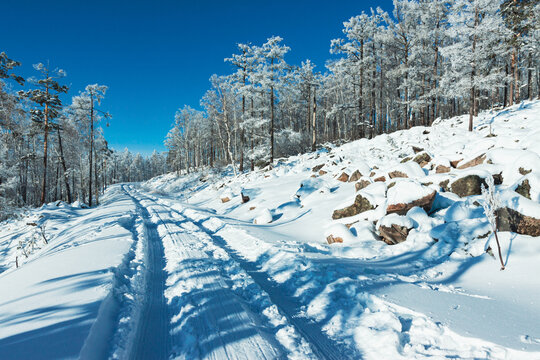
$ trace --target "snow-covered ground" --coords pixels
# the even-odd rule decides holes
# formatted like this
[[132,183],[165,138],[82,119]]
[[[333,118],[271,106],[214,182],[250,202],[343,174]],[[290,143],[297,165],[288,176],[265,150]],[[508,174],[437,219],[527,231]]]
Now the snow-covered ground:
[[[141,184],[116,185],[108,189],[101,206],[91,210],[59,203],[32,210],[20,218],[0,224],[0,359],[43,358],[212,358],[217,359],[320,358],[409,359],[416,358],[513,359],[540,359],[540,237],[505,231],[498,232],[506,269],[501,272],[496,244],[476,187],[487,177],[494,176],[501,205],[532,219],[540,219],[540,102],[526,102],[498,112],[483,112],[476,120],[474,133],[467,132],[467,117],[439,121],[431,128],[417,127],[281,160],[275,167],[236,176],[198,173],[180,177],[170,173]],[[384,229],[404,235],[391,246],[379,238]],[[478,181],[463,186],[462,179]]]

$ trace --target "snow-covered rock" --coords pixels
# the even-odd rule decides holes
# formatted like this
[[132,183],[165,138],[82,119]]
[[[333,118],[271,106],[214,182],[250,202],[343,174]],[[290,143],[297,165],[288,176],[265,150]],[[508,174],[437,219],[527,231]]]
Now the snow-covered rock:
[[411,180],[403,180],[401,181],[397,181],[395,185],[388,189],[388,196],[387,213],[392,213],[405,214],[412,208],[416,206],[422,207],[425,211],[429,212],[435,197],[436,192],[430,188],[421,184],[417,181]]
[[270,211],[270,210],[265,208],[265,209],[260,210],[260,212],[258,216],[254,219],[253,223],[256,224],[260,225],[261,224],[268,224],[272,222],[273,218],[272,214]]

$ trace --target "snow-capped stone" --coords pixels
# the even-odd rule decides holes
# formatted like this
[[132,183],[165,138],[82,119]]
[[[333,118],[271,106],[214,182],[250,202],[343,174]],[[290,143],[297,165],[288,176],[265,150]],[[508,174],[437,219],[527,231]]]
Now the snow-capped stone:
[[403,215],[407,213],[407,211],[416,206],[422,207],[427,213],[431,208],[431,206],[435,197],[436,191],[435,191],[428,187],[420,184],[419,182],[411,180],[402,180],[404,181],[399,181],[392,187],[388,191],[388,200],[387,213],[397,213]]
[[399,164],[394,167],[390,168],[388,172],[388,176],[390,179],[395,178],[417,178],[424,177],[425,175],[424,171],[418,163],[411,161]]
[[221,202],[224,203],[229,202],[233,197],[233,193],[231,189],[227,189],[223,191],[220,196]]
[[328,244],[337,243],[342,243],[344,242],[350,244],[354,241],[355,237],[354,236],[346,225],[338,223],[334,223],[326,229],[324,235],[326,240]]
[[273,218],[271,213],[268,208],[263,208],[265,209],[262,209],[259,215],[254,219],[253,223],[256,224],[267,224],[272,222]]
[[410,230],[415,226],[412,220],[406,216],[402,216],[394,213],[385,216],[378,222],[377,227],[381,236],[383,241],[389,245],[394,245],[402,242],[406,240]]

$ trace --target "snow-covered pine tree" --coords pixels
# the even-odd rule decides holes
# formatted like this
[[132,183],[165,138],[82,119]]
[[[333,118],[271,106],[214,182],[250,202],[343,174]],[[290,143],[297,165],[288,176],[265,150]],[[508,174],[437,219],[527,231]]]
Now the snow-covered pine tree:
[[[110,119],[110,114],[98,108],[105,95],[108,88],[103,85],[94,84],[85,86],[85,91],[81,92],[78,96],[73,97],[71,107],[75,115],[85,126],[89,130],[88,135],[88,205],[93,206],[93,182],[96,189],[97,185],[94,181],[97,177],[95,153],[95,124],[104,119]],[[98,203],[98,199],[96,195],[96,203]]]
[[272,36],[260,48],[262,57],[267,61],[261,63],[258,69],[259,77],[259,82],[263,89],[269,92],[270,104],[270,127],[269,131],[270,137],[270,164],[273,164],[275,152],[274,147],[275,143],[274,139],[276,123],[275,113],[276,101],[276,90],[281,84],[282,79],[286,70],[287,65],[284,59],[285,54],[291,49],[287,46],[282,44],[283,39],[278,36]]
[[504,76],[500,68],[493,66],[493,59],[505,55],[507,48],[501,40],[507,36],[507,30],[503,23],[499,8],[498,2],[489,0],[456,0],[452,6],[449,18],[449,26],[446,34],[451,42],[440,50],[449,63],[441,84],[445,89],[447,96],[468,99],[469,107],[469,131],[473,130],[473,119],[478,111],[478,104],[479,98],[500,86]]
[[60,68],[51,69],[49,65],[39,63],[34,65],[34,69],[41,73],[41,78],[30,78],[29,82],[37,88],[25,92],[21,90],[20,95],[26,97],[31,101],[35,103],[38,107],[32,111],[34,121],[43,125],[43,170],[40,203],[46,203],[47,189],[48,154],[49,142],[48,136],[54,120],[58,115],[62,105],[59,95],[68,91],[68,87],[64,85],[60,85],[57,80],[66,76],[65,72]]

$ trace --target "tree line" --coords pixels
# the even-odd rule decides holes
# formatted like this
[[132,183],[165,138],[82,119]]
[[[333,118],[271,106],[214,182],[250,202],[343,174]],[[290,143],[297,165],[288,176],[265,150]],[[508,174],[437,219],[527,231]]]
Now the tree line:
[[288,63],[285,58],[290,49],[279,36],[272,36],[263,45],[238,44],[237,52],[225,60],[232,65],[233,71],[227,75],[210,77],[210,88],[200,100],[200,111],[186,105],[177,111],[173,125],[166,138],[169,168],[181,172],[188,172],[199,168],[232,165],[235,173],[274,163],[276,158],[315,149],[326,142],[350,141],[420,125],[429,126],[436,119],[468,114],[470,132],[473,128],[473,120],[480,110],[510,106],[526,99],[540,98],[540,5],[538,0],[394,0],[392,14],[379,9],[352,17],[344,23],[343,36],[330,42],[330,52],[334,57],[326,62],[324,71],[318,71],[309,59],[296,66]]
[[[21,206],[36,206],[61,199],[70,203],[77,200],[91,206],[99,204],[100,195],[109,184],[120,182],[141,181],[166,172],[166,156],[156,152],[147,158],[131,153],[126,149],[122,152],[116,152],[109,148],[99,123],[110,119],[111,115],[102,109],[101,103],[107,92],[107,86],[95,84],[86,86],[84,90],[71,98],[71,104],[62,104],[61,96],[70,90],[61,82],[66,75],[64,71],[41,63],[33,66],[38,75],[26,79],[14,73],[21,62],[10,59],[3,51],[0,55],[0,220],[12,214]],[[22,87],[18,92],[15,87]]]

